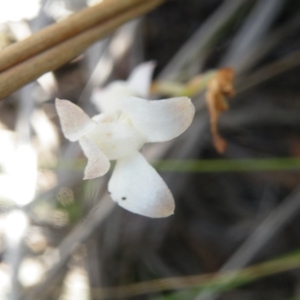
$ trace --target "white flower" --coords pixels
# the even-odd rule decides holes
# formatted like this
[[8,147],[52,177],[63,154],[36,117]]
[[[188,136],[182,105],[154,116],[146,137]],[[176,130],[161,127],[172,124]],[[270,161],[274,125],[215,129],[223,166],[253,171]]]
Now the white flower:
[[[135,67],[131,73],[126,81],[114,81],[106,87],[102,89],[98,88],[94,90],[92,94],[91,99],[94,104],[99,111],[113,111],[116,109],[113,105],[114,101],[110,101],[112,99],[118,100],[122,99],[127,96],[133,96],[145,98],[147,99],[149,96],[149,92],[152,79],[153,71],[155,67],[155,63],[151,61],[150,62],[142,63]],[[110,99],[108,102],[107,99]]]
[[56,107],[61,122],[62,130],[66,138],[73,142],[78,140],[88,161],[85,171],[84,179],[90,179],[104,175],[110,168],[110,160],[118,160],[108,185],[108,190],[113,200],[117,202],[120,206],[132,212],[146,216],[155,218],[168,216],[173,213],[175,206],[173,196],[163,180],[156,171],[139,152],[143,145],[148,142],[161,142],[170,140],[178,136],[190,126],[193,118],[195,109],[189,98],[181,97],[150,101],[135,97],[126,97],[122,99],[117,97],[105,100],[111,102],[107,111],[90,119],[78,106],[67,100],[56,100]]

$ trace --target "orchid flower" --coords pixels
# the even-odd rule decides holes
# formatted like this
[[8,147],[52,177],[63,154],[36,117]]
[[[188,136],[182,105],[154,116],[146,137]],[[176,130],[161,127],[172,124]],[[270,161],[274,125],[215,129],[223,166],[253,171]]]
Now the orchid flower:
[[117,160],[116,165],[108,185],[108,190],[112,199],[122,207],[134,213],[154,218],[167,217],[173,213],[175,206],[173,196],[164,181],[152,166],[146,160],[139,151],[146,142],[162,142],[170,140],[178,136],[186,130],[191,124],[195,110],[190,98],[182,97],[151,101],[131,96],[123,98],[115,97],[106,100],[110,104],[102,107],[104,112],[91,118],[79,107],[68,100],[56,100],[56,107],[64,135],[73,142],[78,140],[88,161],[84,173],[84,179],[92,179],[106,174],[110,167],[110,160]]
[[146,142],[162,142],[170,140],[180,135],[191,125],[195,109],[189,98],[181,97],[150,101],[135,97],[127,97],[122,99],[116,99],[106,100],[112,102],[108,110],[91,118],[78,106],[67,100],[56,100],[56,107],[65,137],[71,141],[79,141],[84,153],[88,160],[83,179],[92,179],[106,174],[110,167],[110,160],[117,160],[116,165],[108,185],[108,190],[113,200],[122,207],[132,212],[150,217],[166,217],[173,213],[175,207],[173,196],[165,183],[156,171],[139,152]]
[[142,63],[133,69],[127,80],[125,81],[120,80],[114,81],[106,87],[102,89],[97,88],[93,92],[91,98],[92,101],[98,110],[102,112],[103,111],[114,110],[115,108],[111,106],[114,101],[107,101],[107,99],[121,99],[127,96],[133,96],[140,97],[148,99],[150,92],[150,87],[152,79],[153,71],[155,67],[155,63],[151,61],[150,62]]

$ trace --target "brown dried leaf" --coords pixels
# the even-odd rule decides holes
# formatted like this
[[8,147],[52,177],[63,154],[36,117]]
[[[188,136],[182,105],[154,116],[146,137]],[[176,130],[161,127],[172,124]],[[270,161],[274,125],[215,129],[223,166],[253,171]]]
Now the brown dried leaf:
[[213,137],[213,142],[216,149],[220,153],[224,153],[226,149],[227,145],[226,140],[221,137],[218,131],[217,123],[219,119],[220,115],[223,111],[228,110],[227,98],[233,97],[235,93],[234,86],[233,88],[234,70],[231,68],[224,68],[217,71],[215,75],[208,81],[206,95],[206,101],[210,117],[211,130]]

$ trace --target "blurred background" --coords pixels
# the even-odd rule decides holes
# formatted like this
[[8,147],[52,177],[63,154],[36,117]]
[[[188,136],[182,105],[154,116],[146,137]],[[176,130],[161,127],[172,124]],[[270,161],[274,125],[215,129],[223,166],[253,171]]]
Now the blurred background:
[[[299,253],[300,235],[300,5],[298,0],[169,0],[152,12],[124,25],[110,36],[96,43],[80,56],[56,71],[44,75],[0,102],[0,299],[58,299],[62,300],[117,299],[216,299],[295,300],[300,298],[300,257]],[[91,101],[91,96],[95,90],[117,79],[125,80],[136,65],[149,60],[156,61],[154,81],[185,84],[200,74],[223,67],[232,67],[235,72],[236,95],[228,100],[229,109],[220,115],[218,130],[229,146],[223,154],[218,153],[213,144],[204,91],[197,93],[192,98],[197,110],[193,124],[185,133],[174,141],[146,146],[142,151],[152,162],[168,160],[169,164],[160,166],[159,170],[173,193],[176,203],[175,215],[164,219],[151,219],[133,214],[113,205],[107,193],[107,182],[110,175],[87,181],[82,181],[85,159],[77,143],[70,143],[62,135],[54,105],[55,97],[72,100],[91,115],[98,113]],[[81,9],[100,1],[75,0],[13,0],[0,2],[0,49],[25,38],[40,29],[60,20]],[[152,281],[171,277],[177,278],[171,281]],[[171,96],[160,93],[156,98]],[[191,275],[200,275],[193,282]],[[200,276],[214,272],[212,277]]]

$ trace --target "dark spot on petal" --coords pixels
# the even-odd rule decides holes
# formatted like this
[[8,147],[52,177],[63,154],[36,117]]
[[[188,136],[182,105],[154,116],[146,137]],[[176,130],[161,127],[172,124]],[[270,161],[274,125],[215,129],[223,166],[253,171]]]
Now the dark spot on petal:
[[108,191],[109,194],[112,194],[110,193],[112,192]]
[[126,197],[122,197],[122,200],[126,200]]

